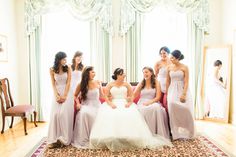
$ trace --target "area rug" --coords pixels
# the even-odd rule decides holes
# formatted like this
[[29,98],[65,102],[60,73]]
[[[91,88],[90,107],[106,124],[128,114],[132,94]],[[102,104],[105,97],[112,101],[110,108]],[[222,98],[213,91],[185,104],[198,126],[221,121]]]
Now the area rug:
[[170,148],[168,147],[164,147],[157,150],[142,150],[130,151],[112,152],[108,150],[104,150],[100,149],[101,150],[85,149],[78,149],[71,146],[71,145],[63,148],[57,149],[48,149],[46,144],[46,140],[42,140],[41,143],[29,156],[34,157],[44,156],[45,157],[111,157],[124,157],[122,156],[129,157],[154,157],[152,156],[159,157],[226,157],[231,155],[227,154],[223,151],[207,138],[203,136],[199,136],[194,139],[186,140],[178,140],[173,142],[174,147]]

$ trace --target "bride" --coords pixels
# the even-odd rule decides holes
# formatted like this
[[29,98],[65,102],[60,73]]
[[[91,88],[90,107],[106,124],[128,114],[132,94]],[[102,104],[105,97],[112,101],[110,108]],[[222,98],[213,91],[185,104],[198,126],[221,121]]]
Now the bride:
[[116,81],[109,83],[106,87],[106,102],[102,105],[98,111],[97,116],[90,134],[90,147],[100,149],[107,148],[112,151],[126,150],[131,149],[137,149],[142,148],[155,149],[165,145],[172,146],[171,142],[163,137],[158,135],[154,137],[150,131],[144,119],[137,109],[135,104],[132,103],[132,97],[133,93],[132,90],[131,85],[124,81],[125,75],[123,69],[117,68],[114,72],[112,78]]

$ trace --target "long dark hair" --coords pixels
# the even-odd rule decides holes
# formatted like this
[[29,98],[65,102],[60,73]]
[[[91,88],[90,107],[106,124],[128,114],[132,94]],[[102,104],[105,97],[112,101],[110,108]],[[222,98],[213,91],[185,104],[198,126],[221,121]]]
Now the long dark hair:
[[[55,56],[55,58],[53,68],[54,72],[58,74],[59,73],[59,69],[60,61],[68,56],[66,54],[65,52],[58,52]],[[67,72],[68,70],[68,66],[66,65],[64,66],[62,66],[62,70],[63,72]]]
[[114,72],[113,71],[112,79],[117,80],[117,76],[120,75],[122,75],[124,72],[125,71],[121,68],[116,68]]
[[84,101],[87,99],[88,85],[89,81],[89,77],[90,71],[92,71],[94,68],[91,66],[86,66],[83,71],[82,73],[82,77],[80,85],[81,87],[81,100]]
[[[152,75],[151,76],[151,87],[154,88],[155,88],[156,84],[156,81],[154,71],[151,67],[144,67],[142,71],[145,70],[145,69],[150,71]],[[142,81],[142,85],[141,89],[143,89],[146,85],[146,81],[144,78]]]
[[78,67],[76,67],[76,63],[75,58],[78,57],[82,56],[84,54],[82,52],[78,51],[76,51],[73,57],[72,62],[72,63],[71,67],[74,72],[74,70],[78,70],[82,71],[84,67],[84,65],[82,64],[82,60],[78,65]]

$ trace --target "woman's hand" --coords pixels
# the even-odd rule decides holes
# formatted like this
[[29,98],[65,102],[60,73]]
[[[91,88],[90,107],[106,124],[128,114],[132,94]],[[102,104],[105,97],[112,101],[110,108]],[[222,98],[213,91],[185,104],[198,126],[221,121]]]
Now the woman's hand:
[[186,95],[184,94],[183,93],[180,97],[180,102],[185,103],[186,101]]
[[80,110],[81,106],[81,104],[80,103],[76,103],[76,110]]
[[113,98],[111,94],[108,95],[108,100],[111,101],[112,101]]
[[131,100],[132,102],[131,97],[126,97],[127,102],[131,102]]
[[117,107],[115,104],[111,103],[110,105],[112,109],[116,109]]
[[76,97],[74,97],[74,101],[76,104],[76,110],[80,110],[81,106],[81,104],[78,98]]
[[58,93],[56,96],[56,102],[60,104],[62,103],[61,97]]
[[124,105],[126,106],[124,107],[129,108],[131,106],[132,102],[130,102]]
[[151,103],[147,102],[144,102],[143,105],[145,106],[147,106]]
[[68,96],[61,96],[60,99],[61,99],[61,103],[64,103],[66,101],[67,97]]

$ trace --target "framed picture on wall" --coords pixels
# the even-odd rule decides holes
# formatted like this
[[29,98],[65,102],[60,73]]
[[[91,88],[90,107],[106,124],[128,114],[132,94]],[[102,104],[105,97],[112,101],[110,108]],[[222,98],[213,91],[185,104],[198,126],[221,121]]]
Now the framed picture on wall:
[[0,62],[6,62],[8,58],[7,52],[8,54],[7,49],[7,37],[3,35],[0,34]]

